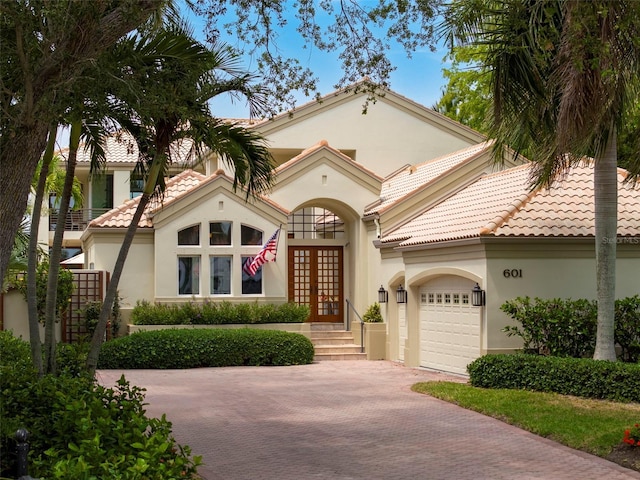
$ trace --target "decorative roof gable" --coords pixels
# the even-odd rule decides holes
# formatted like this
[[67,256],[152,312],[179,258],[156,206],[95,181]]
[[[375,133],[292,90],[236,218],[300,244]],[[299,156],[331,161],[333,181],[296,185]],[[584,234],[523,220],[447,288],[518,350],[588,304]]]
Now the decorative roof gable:
[[[313,100],[294,109],[271,118],[256,122],[252,127],[258,130],[266,136],[289,126],[294,123],[302,122],[309,117],[350,102],[359,102],[360,105],[364,105],[368,94],[359,87],[364,82],[359,82],[345,88],[334,91],[321,97],[317,100]],[[424,122],[432,124],[472,143],[483,141],[486,137],[478,132],[437,112],[399,94],[392,90],[388,89],[380,92],[375,102],[390,104],[399,109],[409,112],[415,117]]]
[[445,175],[460,165],[488,152],[492,142],[484,142],[416,165],[410,165],[392,174],[383,181],[379,201],[367,208],[365,215],[380,213],[419,190],[423,189],[432,182]]
[[320,158],[325,162],[331,164],[333,168],[340,171],[344,174],[353,178],[357,178],[368,185],[369,189],[378,193],[383,178],[373,172],[336,149],[330,146],[326,140],[321,141],[305,150],[298,155],[278,167],[275,172],[277,180],[274,190],[280,188],[286,184],[291,182],[308,169],[317,167]]

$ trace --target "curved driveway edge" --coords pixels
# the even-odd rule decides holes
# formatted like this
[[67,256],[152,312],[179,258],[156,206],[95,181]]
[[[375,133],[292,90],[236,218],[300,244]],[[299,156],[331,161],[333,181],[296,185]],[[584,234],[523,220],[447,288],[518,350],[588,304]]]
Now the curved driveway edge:
[[123,373],[132,384],[146,388],[147,413],[157,418],[166,412],[178,443],[189,445],[195,455],[202,455],[205,465],[198,470],[205,480],[233,480],[378,479],[481,480],[514,479],[621,480],[640,479],[640,474],[603,459],[580,452],[482,415],[410,390],[411,385],[419,381],[440,380],[466,381],[460,378],[413,368],[386,361],[326,361],[303,366],[281,367],[236,367],[183,370],[100,370],[97,375],[102,385],[113,386]]

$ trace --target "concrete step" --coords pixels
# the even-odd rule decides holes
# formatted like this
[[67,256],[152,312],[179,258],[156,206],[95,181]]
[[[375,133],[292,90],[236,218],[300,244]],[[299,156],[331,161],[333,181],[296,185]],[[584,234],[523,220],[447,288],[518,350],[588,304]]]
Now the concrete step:
[[342,354],[361,353],[361,347],[357,345],[353,344],[347,344],[345,345],[316,345],[314,348],[316,355],[321,354],[331,354],[329,355],[338,354]]
[[330,337],[318,337],[311,335],[311,342],[315,345],[351,345],[355,342],[352,335],[346,335]]
[[328,353],[326,354],[318,354],[314,355],[314,361],[326,361],[349,360],[366,360],[367,358],[366,353]]
[[311,340],[314,345],[322,345],[353,344],[354,340],[353,333],[342,330],[333,330],[329,331],[312,331],[310,337]]
[[367,353],[316,353],[313,357],[313,361],[319,362],[329,360],[367,360]]
[[314,361],[333,360],[366,360],[366,354],[361,352],[361,347],[354,344],[353,332],[344,331],[344,324],[312,324],[310,337],[313,344],[315,352]]
[[344,330],[345,326],[342,322],[338,323],[318,322],[312,322],[311,325],[311,332],[319,331]]

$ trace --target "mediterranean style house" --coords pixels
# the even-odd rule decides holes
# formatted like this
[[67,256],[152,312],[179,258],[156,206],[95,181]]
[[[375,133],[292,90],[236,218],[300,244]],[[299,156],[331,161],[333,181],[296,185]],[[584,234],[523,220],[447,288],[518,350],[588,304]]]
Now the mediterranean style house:
[[[165,196],[146,210],[129,254],[119,288],[125,317],[138,300],[168,303],[208,300],[280,303],[290,301],[310,306],[310,322],[344,322],[350,308],[361,313],[380,299],[386,338],[383,358],[460,374],[469,362],[486,353],[511,352],[521,347],[517,338],[507,336],[500,330],[511,321],[500,309],[501,304],[518,296],[549,298],[594,298],[596,291],[594,240],[593,171],[588,161],[549,189],[530,190],[530,167],[506,154],[500,166],[491,161],[492,143],[478,133],[389,90],[362,114],[363,94],[337,92],[278,117],[248,125],[266,137],[276,163],[276,183],[271,191],[251,202],[232,188],[232,172],[212,157],[198,170],[177,171],[167,183]],[[89,206],[71,219],[66,245],[84,269],[110,272],[136,206],[141,182],[130,174],[136,159],[135,147],[110,139],[107,175],[90,178],[86,159],[80,158],[79,174]],[[618,238],[617,295],[623,297],[640,293],[640,189],[623,182],[627,173],[620,169]],[[275,261],[262,265],[252,277],[242,267],[279,230]]]

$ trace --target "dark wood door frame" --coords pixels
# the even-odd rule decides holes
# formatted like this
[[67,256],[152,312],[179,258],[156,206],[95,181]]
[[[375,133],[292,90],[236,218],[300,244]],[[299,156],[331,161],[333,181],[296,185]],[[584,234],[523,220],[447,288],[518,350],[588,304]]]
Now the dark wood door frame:
[[343,246],[288,246],[288,284],[289,300],[295,303],[309,306],[311,311],[308,321],[313,322],[343,322]]

